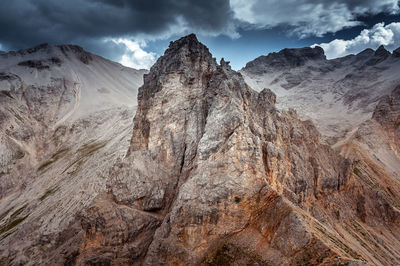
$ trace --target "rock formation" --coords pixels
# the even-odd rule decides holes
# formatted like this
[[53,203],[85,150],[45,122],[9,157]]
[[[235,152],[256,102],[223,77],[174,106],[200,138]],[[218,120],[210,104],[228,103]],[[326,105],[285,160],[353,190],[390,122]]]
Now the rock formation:
[[[384,213],[369,212],[374,206],[364,206],[369,200],[362,201],[361,191],[376,193],[355,178],[352,161],[343,158],[329,147],[320,143],[320,135],[311,122],[299,120],[295,111],[281,112],[275,108],[275,96],[268,88],[258,93],[247,86],[240,74],[234,71],[223,61],[218,65],[205,46],[198,42],[193,34],[172,43],[144,78],[144,84],[139,90],[138,105],[129,152],[121,162],[115,165],[108,182],[108,192],[101,195],[81,217],[84,231],[83,242],[75,263],[83,264],[185,265],[189,264],[240,265],[246,264],[273,265],[355,263],[394,263],[399,261],[400,255],[395,249],[384,249],[391,244],[388,236],[396,237],[399,232],[398,210],[384,197],[373,203],[384,207]],[[354,245],[351,241],[357,238],[372,241],[366,245],[377,245],[376,251]],[[379,237],[374,225],[381,226],[388,238]],[[363,225],[371,221],[372,225]]]
[[[399,102],[397,90],[380,102],[370,120],[356,132],[333,149],[322,142],[320,134],[311,121],[301,121],[295,110],[278,110],[275,103],[280,101],[270,89],[263,89],[258,92],[247,85],[241,73],[232,70],[228,62],[223,60],[218,64],[207,48],[192,34],[173,42],[144,77],[144,84],[139,88],[136,114],[129,129],[130,143],[126,142],[126,130],[115,126],[107,137],[119,132],[110,143],[88,142],[75,147],[76,157],[60,162],[70,151],[59,150],[50,157],[52,167],[42,166],[60,181],[37,200],[1,213],[0,259],[3,264],[92,265],[395,265],[400,263],[400,187],[396,173],[398,166]],[[68,225],[59,222],[57,214],[53,216],[60,227],[50,234],[40,229],[34,237],[32,228],[39,228],[44,223],[55,226],[52,220],[37,221],[36,225],[29,225],[27,221],[35,222],[33,212],[40,213],[58,210],[69,220]],[[311,62],[327,62],[321,48],[300,50],[301,59],[293,64],[294,69],[306,66]],[[382,134],[393,152],[381,162],[372,154],[375,134]],[[78,195],[72,192],[79,180],[87,177],[91,183],[85,185],[97,187],[95,193]],[[95,129],[100,117],[92,117],[80,122],[76,121],[69,125],[84,131],[83,126],[88,125],[90,131]],[[74,204],[58,206],[54,200],[54,193],[75,195]],[[288,50],[277,54],[290,61],[299,55],[298,51]],[[33,187],[43,185],[48,179],[38,174],[36,183],[28,183]],[[93,64],[88,56],[83,62],[78,55],[79,65]],[[110,124],[101,122],[97,134]],[[25,235],[25,246],[17,239]],[[29,189],[26,199],[37,190]],[[16,143],[3,141],[9,148]],[[22,67],[37,67],[36,62]],[[17,223],[18,231],[9,230]],[[63,172],[67,172],[72,176],[68,180]],[[93,152],[104,151],[93,157]],[[78,209],[76,202],[85,206]],[[86,136],[82,133],[68,136]],[[47,61],[39,66],[49,65]]]

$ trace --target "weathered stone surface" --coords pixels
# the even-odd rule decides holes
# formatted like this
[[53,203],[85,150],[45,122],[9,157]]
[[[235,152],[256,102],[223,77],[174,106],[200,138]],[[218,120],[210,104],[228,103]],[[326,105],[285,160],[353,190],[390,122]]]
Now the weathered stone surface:
[[[294,110],[280,112],[274,107],[275,96],[268,88],[258,93],[249,88],[240,74],[232,70],[224,60],[218,65],[205,46],[198,42],[193,34],[172,43],[145,78],[145,83],[139,90],[138,105],[130,147],[127,157],[115,166],[108,183],[108,192],[95,201],[94,206],[103,206],[106,210],[123,208],[141,215],[120,219],[116,211],[88,211],[82,218],[86,228],[96,227],[97,221],[102,221],[102,228],[122,228],[121,235],[129,235],[130,231],[139,231],[150,238],[131,237],[127,242],[143,241],[140,247],[132,248],[130,257],[122,251],[131,246],[123,241],[115,243],[113,252],[105,243],[116,240],[114,232],[103,231],[95,249],[83,244],[78,261],[85,261],[89,252],[92,258],[101,257],[104,252],[112,252],[113,263],[125,262],[130,264],[153,265],[173,265],[229,263],[233,265],[244,263],[256,263],[260,265],[319,264],[348,263],[361,264],[365,261],[375,263],[367,252],[353,243],[354,239],[342,231],[342,222],[374,220],[378,225],[386,222],[393,225],[398,223],[390,204],[386,205],[384,197],[373,202],[374,206],[364,206],[361,192],[374,194],[361,184],[361,190],[354,176],[352,161],[342,157],[328,146],[321,144],[319,133],[310,121],[301,121]],[[160,219],[144,228],[136,221],[155,216]],[[380,208],[389,217],[376,219],[379,215],[372,208]],[[92,239],[93,232],[85,231],[84,242]],[[124,227],[126,218],[133,228]],[[393,261],[400,259],[393,254]],[[382,263],[389,260],[376,260]]]
[[[10,114],[10,110],[18,110],[33,117],[41,125],[23,130],[8,128],[0,142],[8,151],[2,152],[1,163],[17,162],[20,173],[27,169],[36,169],[19,197],[9,191],[23,185],[9,177],[21,175],[7,172],[4,180],[12,180],[2,191],[1,219],[0,260],[4,264],[91,265],[395,265],[400,262],[400,198],[398,148],[398,91],[380,102],[372,119],[366,122],[339,148],[343,156],[321,142],[321,135],[311,121],[301,121],[295,110],[281,111],[275,107],[276,96],[269,88],[255,92],[246,84],[241,74],[232,70],[228,62],[222,59],[219,65],[209,51],[193,34],[172,43],[144,78],[144,85],[139,89],[137,110],[132,127],[127,121],[132,121],[130,112],[123,108],[103,109],[92,116],[82,111],[90,110],[90,101],[82,102],[84,109],[74,109],[74,115],[86,114],[67,123],[55,115],[41,117],[58,102],[53,99],[43,102],[47,89],[32,87],[25,94],[31,102],[20,104],[18,90],[4,95],[4,106],[0,121],[17,129],[23,125]],[[289,50],[278,54],[285,59],[301,58],[292,66],[327,63],[320,48],[309,48],[301,52]],[[84,85],[90,79],[82,75],[67,82],[64,96],[63,84],[49,88],[49,94],[68,106],[73,105],[63,97],[78,95],[73,90],[79,81]],[[98,58],[76,48],[69,46],[56,50],[70,56],[86,71],[86,63],[95,66]],[[37,158],[38,163],[28,168],[22,162],[14,140],[43,145],[22,158]],[[14,74],[4,72],[0,78],[8,88],[15,88],[23,83]],[[125,94],[117,88],[109,89],[102,86],[83,97]],[[55,48],[49,45],[41,45],[31,52],[47,52]],[[295,74],[285,76],[289,82],[296,82],[303,76]],[[28,56],[30,51],[17,52],[15,56]],[[9,211],[3,206],[16,199]],[[41,69],[37,75],[45,74],[48,69]],[[22,144],[20,149],[25,152],[29,150]],[[63,62],[72,58],[61,56]],[[49,65],[50,69],[57,68],[57,64]],[[82,86],[84,92],[91,88]]]

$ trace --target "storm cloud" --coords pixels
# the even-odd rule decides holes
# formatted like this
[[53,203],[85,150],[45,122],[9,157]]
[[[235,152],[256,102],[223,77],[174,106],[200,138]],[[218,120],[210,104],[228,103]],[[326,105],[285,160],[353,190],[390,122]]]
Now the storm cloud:
[[317,1],[313,0],[231,0],[231,5],[237,19],[244,22],[248,22],[250,27],[267,28],[271,28],[280,25],[286,25],[291,26],[289,30],[292,33],[300,37],[317,36],[322,36],[327,33],[334,33],[343,29],[356,26],[363,23],[357,20],[360,16],[375,15],[381,13],[386,13],[395,14],[399,12],[399,0],[321,0]]
[[319,36],[362,24],[357,20],[358,16],[377,14],[384,12],[394,14],[399,12],[398,0],[321,0],[317,2],[312,0],[152,0],[70,0],[66,1],[54,0],[0,0],[0,47],[4,50],[13,50],[31,47],[41,43],[63,44],[70,43],[81,45],[88,50],[114,60],[136,67],[148,67],[154,62],[156,54],[144,51],[149,41],[165,40],[172,37],[177,37],[192,32],[206,36],[215,36],[224,35],[234,39],[240,37],[239,32],[248,29],[266,29],[284,25],[288,33],[300,37]]
[[141,36],[149,38],[167,36],[178,31],[193,30],[193,31],[230,34],[233,13],[230,9],[228,0],[203,1],[199,0],[184,1],[172,0],[156,0],[152,1],[134,0],[71,0],[67,1],[51,0],[1,0],[0,5],[0,43],[7,47],[26,47],[43,42],[43,40],[54,43],[67,43],[73,41],[81,41],[90,39],[113,38],[124,36]]

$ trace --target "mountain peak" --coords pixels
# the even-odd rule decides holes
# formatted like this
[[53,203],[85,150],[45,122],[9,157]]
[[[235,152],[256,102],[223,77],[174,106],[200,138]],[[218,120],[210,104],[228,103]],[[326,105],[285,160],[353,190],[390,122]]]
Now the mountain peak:
[[[162,74],[170,73],[175,72],[198,72],[202,68],[203,62],[206,62],[206,65],[213,65],[215,69],[217,64],[215,60],[212,56],[208,48],[203,44],[199,42],[195,34],[190,34],[170,43],[168,48],[163,55],[157,61],[151,68],[148,77],[158,77]],[[146,75],[145,78],[146,81]]]
[[180,50],[185,49],[191,52],[198,50],[205,50],[209,52],[207,47],[200,42],[198,40],[196,35],[192,33],[179,39],[175,41],[171,41],[169,46],[164,55],[170,54],[171,53],[175,53]]
[[310,47],[286,49],[281,50],[278,54],[280,54],[287,57],[303,57],[307,59],[314,60],[322,59],[326,59],[323,48],[322,49],[320,46]]
[[155,64],[150,68],[150,72],[144,75],[144,84],[139,88],[138,99],[138,109],[144,113],[146,113],[151,98],[158,92],[167,86],[164,85],[169,82],[170,76],[179,76],[179,80],[184,83],[189,88],[196,82],[203,82],[209,74],[217,68],[217,62],[212,56],[208,48],[197,40],[196,35],[190,34],[171,43],[163,56],[159,57]]
[[260,65],[267,68],[280,69],[293,68],[303,66],[306,62],[310,61],[314,61],[327,60],[323,49],[318,46],[314,47],[292,48],[287,48],[280,51],[271,53],[266,56],[261,56],[250,62],[246,64],[244,69],[249,70],[252,72],[259,72]]
[[90,61],[94,59],[93,58],[92,54],[88,52],[81,47],[77,45],[58,45],[60,46],[56,46],[63,52],[64,55],[68,57],[68,52],[69,52],[75,55],[79,60],[85,64],[89,64]]
[[377,56],[382,57],[386,57],[390,55],[390,52],[388,50],[387,51],[383,45],[380,45],[377,50],[376,50],[374,55]]

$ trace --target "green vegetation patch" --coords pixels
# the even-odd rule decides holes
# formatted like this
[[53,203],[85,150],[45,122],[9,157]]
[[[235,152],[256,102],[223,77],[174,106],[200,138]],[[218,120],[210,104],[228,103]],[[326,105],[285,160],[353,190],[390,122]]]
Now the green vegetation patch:
[[47,190],[46,191],[39,199],[41,201],[45,200],[46,198],[55,193],[58,189],[58,187],[56,188],[51,188]]
[[[29,215],[29,214],[22,216],[19,215],[26,209],[27,205],[26,203],[25,205],[24,205],[15,211],[10,215],[10,217],[7,222],[0,226],[0,235],[3,235],[1,239],[3,239],[12,233],[14,232],[9,232],[25,220]],[[10,209],[8,212],[9,212],[12,210]],[[7,215],[6,213],[5,217]]]
[[14,218],[21,214],[26,208],[27,206],[27,204],[24,205],[15,211],[11,214],[10,218]]
[[359,169],[360,168],[354,167],[353,172],[355,174],[358,176],[360,176],[361,173]]
[[79,152],[81,156],[87,157],[92,155],[97,151],[104,147],[107,143],[107,141],[101,141],[99,142],[95,142],[82,145],[78,150],[78,154]]
[[98,151],[107,145],[108,141],[100,141],[96,142],[90,142],[83,145],[77,150],[77,155],[75,160],[66,167],[62,173],[66,172],[70,168],[75,165],[76,169],[72,172],[69,174],[73,175],[77,172],[79,168],[84,162],[86,160]]
[[17,218],[15,220],[11,220],[7,223],[4,226],[0,227],[0,235],[12,229],[18,225],[25,220],[28,216],[27,214],[26,216]]
[[38,171],[42,171],[44,170],[50,165],[58,160],[66,154],[66,153],[71,149],[63,147],[65,148],[62,148],[52,155],[50,159],[41,164],[38,168]]
[[1,214],[0,215],[0,221],[4,219],[13,208],[11,208],[9,209],[3,213]]
[[47,161],[43,163],[39,166],[38,171],[42,171],[43,170],[55,161],[50,160],[48,161]]

